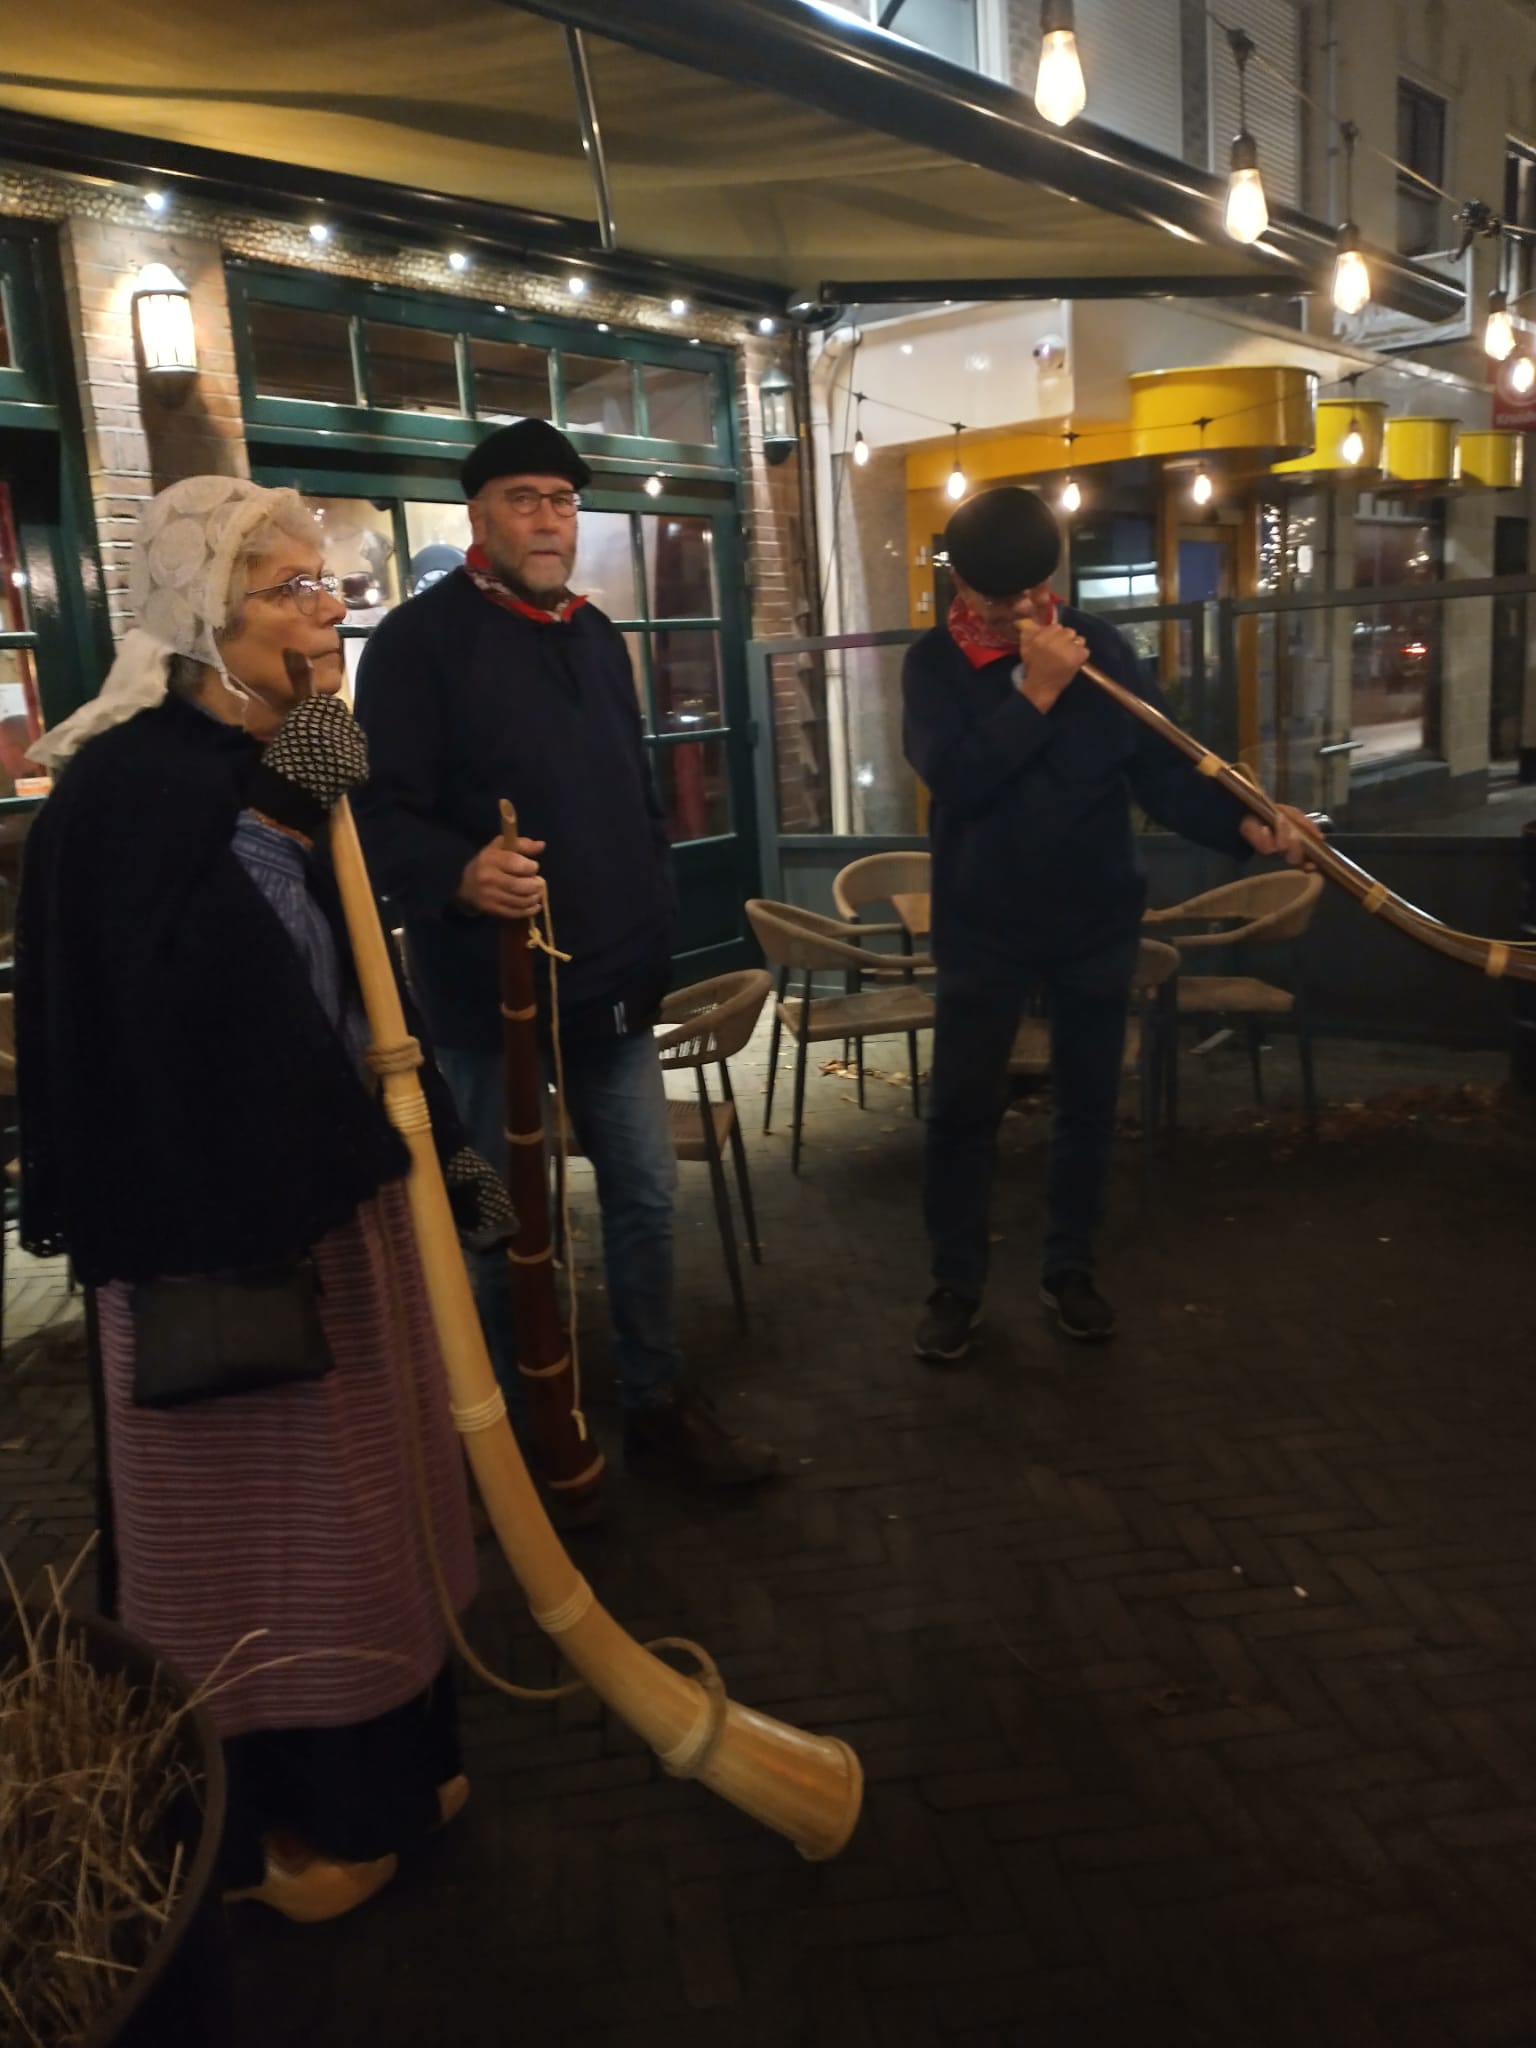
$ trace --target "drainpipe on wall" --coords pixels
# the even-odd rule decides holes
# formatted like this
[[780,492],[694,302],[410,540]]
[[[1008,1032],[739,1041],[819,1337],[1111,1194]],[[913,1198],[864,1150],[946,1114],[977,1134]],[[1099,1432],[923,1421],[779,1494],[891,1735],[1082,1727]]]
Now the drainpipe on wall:
[[[833,457],[837,448],[847,369],[860,338],[857,328],[839,328],[825,336],[810,366],[811,428],[815,494],[815,531],[819,540],[820,558],[815,567],[821,594],[821,633],[832,636],[845,631],[841,587],[841,535],[836,514],[836,481]],[[826,660],[828,761],[833,833],[845,834],[852,830],[848,767],[847,708],[842,659],[831,653]]]

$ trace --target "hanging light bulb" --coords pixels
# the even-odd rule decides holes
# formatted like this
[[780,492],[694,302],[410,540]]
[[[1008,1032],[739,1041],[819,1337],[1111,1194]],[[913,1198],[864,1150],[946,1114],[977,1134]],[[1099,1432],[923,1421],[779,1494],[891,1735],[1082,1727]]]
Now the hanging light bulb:
[[1358,418],[1352,416],[1347,430],[1340,444],[1340,452],[1343,462],[1350,467],[1357,466],[1363,459],[1365,451],[1365,442]]
[[1338,231],[1338,248],[1332,282],[1332,301],[1336,309],[1350,317],[1359,314],[1370,301],[1372,293],[1368,268],[1357,246],[1358,232],[1352,223],[1346,222]]
[[1210,474],[1203,465],[1196,472],[1191,489],[1191,496],[1194,503],[1200,506],[1206,505],[1211,501],[1214,491],[1214,487]]
[[1256,46],[1246,32],[1236,28],[1228,33],[1238,76],[1239,130],[1232,143],[1230,173],[1223,223],[1228,235],[1242,244],[1254,243],[1265,233],[1269,223],[1267,204],[1258,165],[1257,146],[1246,122],[1246,66]]
[[1526,396],[1536,387],[1536,357],[1527,350],[1522,350],[1515,358],[1510,367],[1508,378],[1509,387],[1517,395]]
[[860,467],[866,466],[870,458],[870,450],[862,430],[862,407],[864,400],[864,393],[855,393],[857,408],[855,419],[856,432],[852,452],[853,462]]
[[1055,126],[1064,127],[1082,113],[1086,104],[1086,85],[1076,41],[1073,0],[1041,0],[1041,49],[1034,100],[1037,113]]
[[1484,337],[1485,353],[1496,362],[1506,361],[1516,348],[1516,336],[1512,320],[1508,310],[1507,295],[1503,289],[1494,289],[1489,296],[1489,305]]
[[1069,475],[1064,483],[1058,499],[1059,510],[1069,515],[1075,514],[1080,510],[1082,502],[1082,491],[1075,478]]
[[963,424],[957,421],[954,425],[955,441],[955,450],[952,470],[946,484],[946,492],[950,500],[958,502],[964,497],[968,488],[968,483],[960,461],[960,437],[963,430]]
[[1359,250],[1358,230],[1352,218],[1352,176],[1354,148],[1359,132],[1356,124],[1351,121],[1342,124],[1340,131],[1345,153],[1344,170],[1344,220],[1337,233],[1337,252],[1332,281],[1332,302],[1336,309],[1350,317],[1358,315],[1371,300],[1371,285],[1369,271]]

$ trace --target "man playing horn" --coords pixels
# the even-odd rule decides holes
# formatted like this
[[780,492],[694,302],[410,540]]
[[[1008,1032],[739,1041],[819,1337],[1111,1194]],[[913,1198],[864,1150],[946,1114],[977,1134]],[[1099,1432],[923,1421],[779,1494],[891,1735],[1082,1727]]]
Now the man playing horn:
[[916,1334],[917,1355],[949,1363],[968,1352],[987,1277],[989,1198],[1008,1062],[1026,997],[1037,988],[1050,997],[1054,1111],[1041,1300],[1067,1336],[1095,1342],[1114,1335],[1115,1313],[1094,1284],[1093,1237],[1102,1214],[1145,890],[1130,801],[1168,829],[1233,858],[1280,854],[1298,866],[1308,857],[1301,814],[1286,811],[1273,831],[1111,701],[1073,679],[1086,660],[1157,705],[1163,701],[1112,624],[1058,604],[1049,583],[1062,555],[1056,517],[1034,492],[1009,486],[980,493],[953,514],[944,537],[957,593],[947,621],[910,647],[904,668],[905,754],[932,796],[933,953],[938,969],[934,1062],[924,1170],[924,1202],[934,1284]]

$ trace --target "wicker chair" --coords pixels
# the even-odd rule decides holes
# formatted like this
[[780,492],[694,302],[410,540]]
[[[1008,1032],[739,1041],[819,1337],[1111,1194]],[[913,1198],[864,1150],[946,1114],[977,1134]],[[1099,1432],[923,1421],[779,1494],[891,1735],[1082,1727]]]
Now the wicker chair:
[[[664,1072],[693,1072],[696,1081],[697,1101],[673,1097],[667,1105],[678,1160],[707,1162],[726,1266],[739,1323],[746,1328],[746,1306],[736,1237],[723,1163],[723,1147],[729,1145],[753,1263],[761,1264],[762,1256],[742,1133],[727,1062],[749,1042],[773,984],[766,970],[751,969],[727,974],[670,994],[663,1005],[655,1043]],[[711,1100],[705,1072],[710,1065],[718,1069],[721,1100]]]
[[1177,985],[1178,1017],[1242,1017],[1245,1021],[1255,1097],[1262,1104],[1264,1096],[1260,1056],[1266,1029],[1277,1020],[1289,1018],[1296,1034],[1304,1100],[1309,1120],[1315,1120],[1316,1102],[1311,1025],[1306,1001],[1304,940],[1324,884],[1320,875],[1290,869],[1244,878],[1164,909],[1148,911],[1144,923],[1161,928],[1189,923],[1204,927],[1200,931],[1170,934],[1187,966],[1203,952],[1240,946],[1286,946],[1289,954],[1289,986],[1243,974],[1191,974],[1181,969]]
[[[898,936],[904,955],[914,952],[912,931],[902,922],[866,925],[861,922],[862,912],[869,904],[890,903],[899,895],[927,896],[931,889],[931,855],[924,850],[870,855],[850,863],[835,876],[832,885],[834,903],[838,916],[850,924],[860,924],[860,937]],[[857,1097],[860,1108],[865,1107],[865,1078],[862,1058],[857,1067]],[[916,1032],[908,1034],[909,1065],[914,1076],[917,1070]],[[859,976],[852,968],[846,978],[848,993],[857,993]]]
[[[762,1256],[740,1122],[727,1062],[749,1042],[772,986],[771,976],[761,968],[733,972],[672,993],[664,1001],[655,1040],[663,1072],[694,1072],[697,1098],[668,1097],[668,1119],[677,1159],[707,1163],[723,1252],[739,1324],[746,1328],[746,1304],[736,1235],[724,1168],[724,1149],[730,1148],[753,1263],[761,1263]],[[561,1154],[558,1145],[552,1146],[556,1255],[565,1256],[561,1222],[564,1208]],[[567,1125],[565,1159],[585,1157],[573,1130]],[[710,1097],[706,1068],[718,1067],[721,1098]]]
[[[933,1025],[934,999],[913,980],[933,971],[927,956],[865,954],[857,940],[874,934],[876,928],[850,927],[839,921],[793,905],[756,899],[745,905],[752,928],[766,959],[779,973],[770,1048],[763,1129],[770,1127],[781,1031],[788,1030],[796,1045],[791,1166],[799,1173],[807,1049],[810,1044],[847,1040],[861,1048],[864,1037],[914,1033]],[[817,969],[898,983],[893,987],[823,997],[814,995],[813,976]],[[913,1114],[922,1113],[916,1059],[911,1068]],[[790,977],[798,969],[802,977],[800,997],[789,997]]]
[[[1170,1129],[1177,1090],[1172,1077],[1176,1055],[1176,1014],[1174,1002],[1181,960],[1175,946],[1145,938],[1141,943],[1132,991],[1133,1009],[1128,1025],[1122,1071],[1139,1076],[1143,1139],[1142,1164],[1145,1172],[1150,1165],[1151,1141],[1166,1106]],[[1025,1016],[1018,1029],[1008,1069],[1011,1076],[1042,1075],[1050,1072],[1050,1021],[1047,1014]]]

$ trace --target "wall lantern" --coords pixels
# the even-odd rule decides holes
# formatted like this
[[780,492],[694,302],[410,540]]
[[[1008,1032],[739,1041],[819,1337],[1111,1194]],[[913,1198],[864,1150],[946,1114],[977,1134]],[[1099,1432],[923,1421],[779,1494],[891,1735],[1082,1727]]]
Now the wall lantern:
[[140,270],[133,296],[133,317],[143,367],[166,398],[183,395],[198,367],[191,301],[187,288],[168,266],[154,262]]
[[776,465],[785,461],[798,445],[798,430],[794,389],[790,379],[778,367],[770,367],[761,378],[759,387],[763,448],[766,461]]

